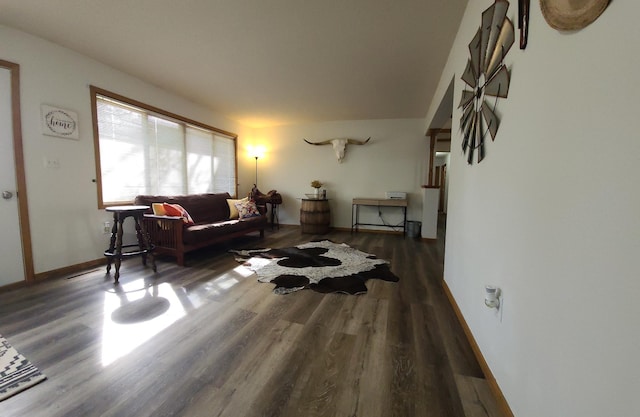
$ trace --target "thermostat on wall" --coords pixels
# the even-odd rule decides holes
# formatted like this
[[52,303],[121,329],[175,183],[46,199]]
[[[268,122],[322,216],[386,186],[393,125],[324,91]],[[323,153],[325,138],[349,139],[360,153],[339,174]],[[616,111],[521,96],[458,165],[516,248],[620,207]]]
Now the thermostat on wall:
[[407,197],[407,193],[405,192],[392,191],[388,191],[384,193],[387,199],[406,199]]

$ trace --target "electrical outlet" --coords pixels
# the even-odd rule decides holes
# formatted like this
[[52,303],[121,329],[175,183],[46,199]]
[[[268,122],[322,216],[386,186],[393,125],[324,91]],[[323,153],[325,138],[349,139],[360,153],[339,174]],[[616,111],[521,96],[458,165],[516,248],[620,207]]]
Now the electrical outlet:
[[111,232],[111,226],[110,222],[106,221],[103,224],[103,233],[106,234],[107,234]]

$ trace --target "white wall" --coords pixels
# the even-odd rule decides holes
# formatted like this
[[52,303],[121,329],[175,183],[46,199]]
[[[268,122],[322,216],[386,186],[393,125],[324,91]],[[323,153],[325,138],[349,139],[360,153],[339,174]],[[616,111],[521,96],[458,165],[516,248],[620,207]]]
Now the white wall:
[[[280,208],[280,224],[299,224],[300,199],[307,193],[311,193],[310,181],[317,179],[324,183],[330,202],[332,227],[351,228],[351,202],[354,197],[385,198],[384,191],[404,191],[408,193],[409,203],[408,220],[420,220],[422,207],[420,186],[425,183],[426,167],[428,156],[428,141],[424,133],[424,119],[403,119],[397,120],[345,121],[256,129],[252,138],[246,137],[241,143],[244,148],[256,144],[264,146],[267,150],[265,157],[259,160],[258,171],[258,187],[264,193],[271,189],[276,189],[283,195],[284,203]],[[342,163],[338,163],[331,145],[313,146],[304,142],[303,138],[313,142],[334,138],[347,137],[362,140],[371,136],[370,142],[362,146],[348,145],[345,158]],[[375,223],[379,222],[377,210],[362,207],[361,212],[361,221]],[[389,223],[396,224],[403,220],[399,209],[385,209],[383,215]],[[254,169],[254,161],[244,152],[244,158]],[[239,152],[239,158],[243,159],[243,151]],[[249,180],[253,183],[253,174]]]
[[[629,417],[640,415],[640,379],[638,370],[640,335],[638,328],[640,285],[638,259],[640,252],[640,142],[637,129],[640,63],[637,45],[640,35],[640,2],[613,1],[598,21],[575,33],[559,33],[546,25],[536,1],[532,3],[528,48],[522,52],[516,43],[506,58],[512,72],[509,97],[498,104],[502,122],[495,142],[488,142],[486,159],[479,165],[468,166],[459,146],[461,139],[458,127],[453,127],[445,269],[445,279],[516,417],[610,416]],[[469,43],[478,28],[482,11],[491,5],[492,1],[470,1],[427,119],[431,120],[453,75],[455,79],[454,103],[458,103],[462,87],[459,74],[465,69]],[[483,285],[491,283],[504,289],[504,306],[502,318],[483,305]],[[517,2],[512,1],[509,16],[516,23]],[[460,119],[460,109],[454,109],[453,121]]]
[[[35,272],[39,273],[100,258],[108,243],[108,237],[102,233],[102,224],[112,216],[97,208],[96,184],[91,181],[96,177],[91,116],[89,85],[92,84],[180,115],[242,135],[246,130],[204,108],[81,55],[44,40],[0,25],[0,58],[20,65],[22,126],[25,164]],[[40,104],[48,104],[78,112],[80,140],[76,141],[41,135],[40,128]],[[60,169],[45,169],[43,161],[44,157],[55,158],[60,161]]]

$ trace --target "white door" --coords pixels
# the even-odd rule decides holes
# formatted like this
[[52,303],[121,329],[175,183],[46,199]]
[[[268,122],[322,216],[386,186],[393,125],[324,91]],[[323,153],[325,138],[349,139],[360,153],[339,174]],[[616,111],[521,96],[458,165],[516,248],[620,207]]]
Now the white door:
[[12,109],[11,80],[11,71],[0,67],[0,195],[0,286],[25,280],[25,276],[18,207],[16,192],[17,187],[13,140]]

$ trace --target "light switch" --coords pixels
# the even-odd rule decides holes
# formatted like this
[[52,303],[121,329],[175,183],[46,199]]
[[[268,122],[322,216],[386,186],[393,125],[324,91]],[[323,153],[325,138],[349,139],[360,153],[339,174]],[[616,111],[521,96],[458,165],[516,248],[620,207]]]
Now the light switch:
[[54,169],[59,169],[60,167],[60,162],[58,158],[48,157],[45,156],[43,159],[44,165],[45,168]]

